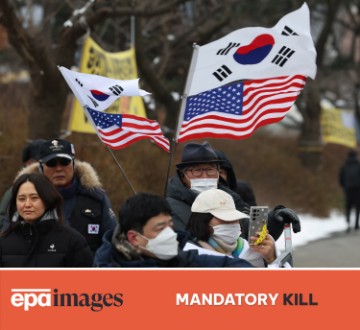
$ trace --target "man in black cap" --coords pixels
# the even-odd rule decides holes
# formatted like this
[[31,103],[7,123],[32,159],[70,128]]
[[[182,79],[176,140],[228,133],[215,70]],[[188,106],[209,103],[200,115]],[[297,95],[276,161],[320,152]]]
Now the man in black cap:
[[[195,143],[189,143],[184,146],[181,162],[176,165],[176,172],[169,182],[167,189],[166,198],[172,208],[173,212],[174,229],[178,231],[185,230],[186,225],[191,213],[191,207],[196,197],[201,192],[213,188],[217,188],[226,192],[232,196],[235,203],[236,209],[245,213],[249,213],[249,205],[243,201],[238,194],[219,182],[219,175],[220,165],[223,161],[218,159],[216,153],[209,143],[205,141],[201,144]],[[280,205],[274,208],[269,214],[268,219],[268,229],[270,234],[275,240],[279,238],[283,230],[284,222],[289,222],[293,224],[294,231],[300,231],[300,225],[299,218],[292,210]],[[242,232],[241,236],[247,239],[249,222],[249,218],[247,217],[240,220]]]
[[64,198],[63,212],[66,223],[70,225],[84,235],[93,253],[100,246],[103,234],[108,230],[114,228],[116,223],[116,217],[113,211],[108,197],[103,189],[98,176],[93,167],[88,163],[75,159],[75,150],[73,144],[65,140],[59,139],[54,139],[44,142],[41,146],[39,156],[40,162],[29,166],[19,173],[19,175],[36,171],[40,171],[47,176]]

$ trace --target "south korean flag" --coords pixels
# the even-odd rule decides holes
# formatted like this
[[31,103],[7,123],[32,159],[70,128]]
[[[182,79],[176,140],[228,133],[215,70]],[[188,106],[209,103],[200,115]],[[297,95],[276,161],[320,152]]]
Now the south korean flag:
[[99,224],[88,224],[88,234],[99,234],[99,230],[100,226]]

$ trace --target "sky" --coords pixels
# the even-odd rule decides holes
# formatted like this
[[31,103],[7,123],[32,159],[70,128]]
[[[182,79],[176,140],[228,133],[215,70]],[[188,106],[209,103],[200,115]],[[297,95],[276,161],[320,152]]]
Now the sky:
[[[332,233],[340,231],[345,231],[347,227],[344,215],[338,211],[334,210],[330,214],[329,218],[317,218],[311,215],[305,214],[298,214],[301,224],[301,231],[297,233],[291,233],[293,250],[295,251],[296,247],[304,245],[311,241],[317,240],[331,236]],[[283,234],[276,242],[276,246],[280,252],[284,250],[285,245],[284,238]]]

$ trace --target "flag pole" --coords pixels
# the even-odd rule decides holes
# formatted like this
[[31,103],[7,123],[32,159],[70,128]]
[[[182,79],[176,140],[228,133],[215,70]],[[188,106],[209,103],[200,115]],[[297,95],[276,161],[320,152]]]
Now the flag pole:
[[136,42],[135,35],[136,35],[135,32],[135,16],[132,15],[130,18],[130,39],[131,39],[130,41],[131,47],[135,48],[135,40]]
[[110,147],[106,145],[107,149],[113,158],[116,163],[118,167],[122,173],[127,182],[134,194],[138,194],[137,193],[134,188],[126,174],[122,167],[118,161]]
[[167,188],[169,179],[170,168],[175,151],[176,146],[178,137],[182,123],[185,110],[186,102],[186,98],[190,87],[194,72],[197,59],[199,46],[195,42],[193,45],[193,52],[189,70],[182,99],[180,109],[175,137],[175,138],[171,139],[170,146],[170,152],[167,171],[165,186],[164,191],[164,197],[166,197]]
[[185,87],[184,92],[181,98],[182,98],[181,103],[178,120],[176,133],[175,138],[175,143],[177,143],[178,139],[178,137],[182,124],[184,116],[186,105],[186,101],[191,84],[192,79],[194,74],[196,63],[197,63],[198,53],[200,46],[198,46],[195,42],[193,45],[193,52],[189,70]]
[[[122,167],[116,158],[109,146],[106,145],[107,148],[123,175],[130,187],[134,194],[136,194],[136,192],[134,188],[131,183]],[[99,135],[98,131],[94,122],[93,121],[92,117],[88,114],[87,107],[85,106],[83,106],[83,110],[84,110],[86,116],[92,125],[97,135],[101,142],[101,138]],[[103,144],[105,145],[104,142]]]
[[170,170],[170,168],[175,151],[176,143],[173,137],[170,142],[170,152],[168,162],[168,164],[166,178],[164,190],[164,197],[166,197],[166,194],[168,185]]

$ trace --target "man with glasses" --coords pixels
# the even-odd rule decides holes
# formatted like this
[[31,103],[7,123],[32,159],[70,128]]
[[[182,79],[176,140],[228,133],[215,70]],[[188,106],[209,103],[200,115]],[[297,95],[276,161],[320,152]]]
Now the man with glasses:
[[116,217],[113,211],[108,197],[103,189],[98,176],[93,167],[88,163],[75,159],[75,152],[73,144],[65,140],[59,139],[53,139],[44,142],[40,148],[39,159],[39,163],[31,165],[19,173],[19,175],[26,173],[37,171],[42,172],[56,187],[64,199],[63,211],[65,222],[81,233],[86,239],[91,249],[94,253],[101,244],[102,236],[106,231],[115,227],[116,221]]
[[[222,189],[233,197],[236,209],[244,213],[249,213],[249,205],[243,201],[239,195],[223,184],[219,183],[219,176],[220,166],[224,160],[219,160],[214,150],[209,143],[205,141],[201,144],[195,143],[189,143],[185,145],[182,154],[181,163],[176,165],[176,172],[169,182],[167,189],[166,198],[173,211],[174,229],[178,231],[185,230],[187,222],[191,214],[191,207],[195,199],[200,192],[214,188]],[[283,230],[284,222],[288,222],[300,226],[299,220],[297,216],[292,210],[278,204],[269,214],[268,219],[268,229],[270,234],[275,240],[279,238]],[[249,222],[249,217],[240,219],[241,228],[242,232],[241,236],[247,239]]]
[[167,199],[173,211],[174,227],[175,230],[185,230],[186,224],[191,214],[191,206],[198,194],[203,191],[213,188],[219,188],[229,193],[234,199],[236,205],[239,210],[242,210],[248,206],[239,196],[226,187],[218,184],[219,179],[220,161],[217,157],[216,153],[208,142],[203,142],[202,144],[194,143],[189,143],[184,146],[181,162],[176,165],[176,172],[169,182],[167,192]]

